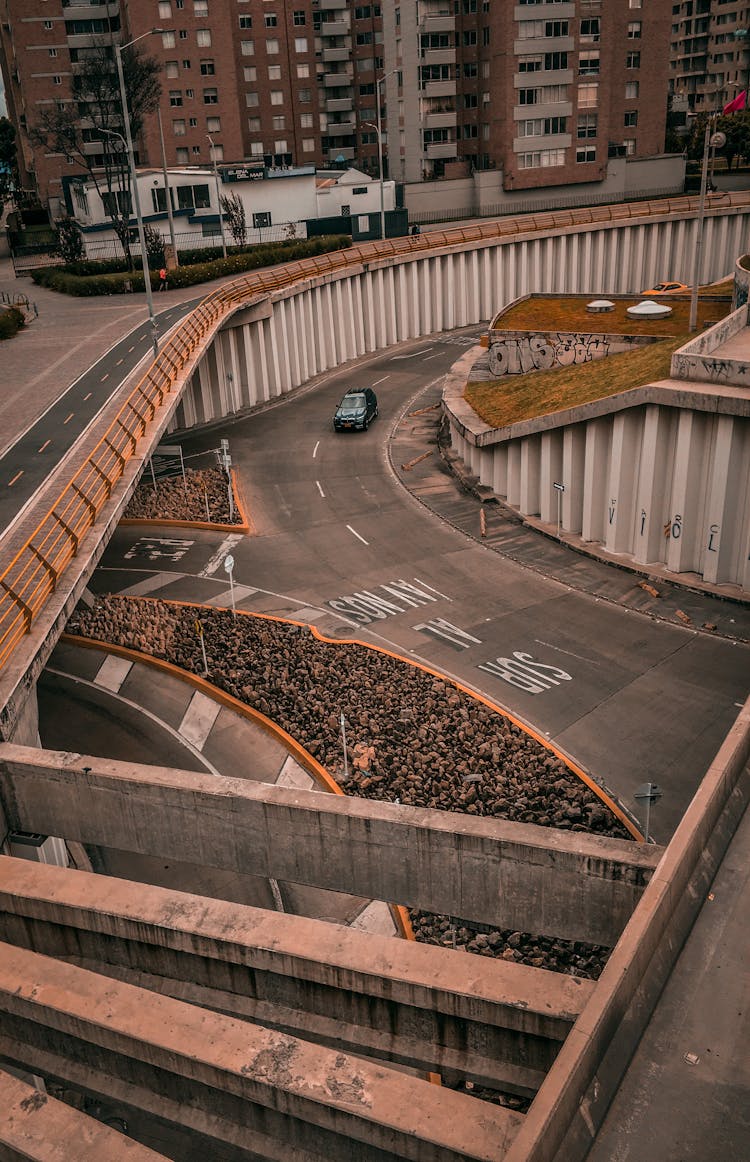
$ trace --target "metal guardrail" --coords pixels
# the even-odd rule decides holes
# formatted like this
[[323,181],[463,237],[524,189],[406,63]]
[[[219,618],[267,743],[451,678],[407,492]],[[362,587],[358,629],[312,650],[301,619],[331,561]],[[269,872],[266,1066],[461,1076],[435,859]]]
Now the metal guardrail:
[[[471,242],[591,224],[623,222],[631,219],[697,212],[699,198],[684,197],[633,204],[623,204],[537,214],[358,245],[242,277],[209,294],[182,323],[128,397],[98,443],[0,576],[0,671],[7,663],[56,589],[62,573],[79,552],[84,536],[95,524],[116,485],[176,383],[178,376],[207,336],[215,331],[225,315],[250,298],[291,286],[296,282],[382,258],[428,252]],[[708,209],[750,206],[750,192],[713,195]]]

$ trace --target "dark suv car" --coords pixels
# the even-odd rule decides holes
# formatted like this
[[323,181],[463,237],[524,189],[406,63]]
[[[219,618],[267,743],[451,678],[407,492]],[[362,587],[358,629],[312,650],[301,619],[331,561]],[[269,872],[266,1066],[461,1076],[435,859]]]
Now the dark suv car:
[[362,389],[352,390],[345,395],[338,406],[334,415],[333,424],[335,430],[357,429],[364,430],[368,428],[370,421],[378,416],[378,407],[376,395],[370,387]]

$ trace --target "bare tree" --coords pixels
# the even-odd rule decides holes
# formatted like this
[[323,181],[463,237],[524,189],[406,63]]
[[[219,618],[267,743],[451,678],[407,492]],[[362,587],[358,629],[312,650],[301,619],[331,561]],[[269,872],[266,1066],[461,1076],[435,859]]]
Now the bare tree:
[[[132,267],[129,226],[132,209],[131,182],[124,137],[109,135],[124,134],[123,114],[113,47],[99,42],[82,52],[73,79],[72,100],[43,110],[30,132],[32,143],[51,152],[64,155],[67,161],[80,167],[92,180],[125,253],[128,265]],[[121,54],[132,137],[136,138],[142,129],[145,116],[157,108],[161,91],[158,61],[130,47]],[[94,156],[86,151],[92,142],[101,144],[101,155]]]
[[247,238],[247,229],[245,208],[243,202],[237,194],[233,192],[227,195],[222,195],[220,199],[223,214],[228,224],[235,245],[240,246],[245,245]]

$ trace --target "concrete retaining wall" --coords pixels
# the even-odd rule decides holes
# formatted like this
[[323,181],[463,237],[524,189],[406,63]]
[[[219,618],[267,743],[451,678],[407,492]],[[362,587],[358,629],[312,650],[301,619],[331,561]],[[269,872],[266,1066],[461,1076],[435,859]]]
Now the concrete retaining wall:
[[0,796],[11,827],[136,852],[285,881],[299,882],[517,930],[613,946],[628,920],[658,860],[658,848],[579,833],[571,834],[532,825],[296,790],[242,780],[223,779],[220,786],[210,776],[4,745],[0,745]]
[[711,353],[747,326],[748,308],[746,303],[677,350],[672,357],[670,372],[674,379],[739,386],[750,388],[750,364],[746,361],[720,357],[710,358]]
[[586,1156],[665,982],[696,917],[737,824],[750,803],[750,703],[748,699],[676,831],[643,898],[616,947],[592,996],[544,1083],[506,1162],[578,1162]]

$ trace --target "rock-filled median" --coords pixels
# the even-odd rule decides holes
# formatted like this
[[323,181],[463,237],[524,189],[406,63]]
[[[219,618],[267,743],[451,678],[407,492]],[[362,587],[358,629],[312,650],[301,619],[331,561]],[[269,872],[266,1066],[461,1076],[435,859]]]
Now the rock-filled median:
[[230,520],[229,493],[229,484],[226,473],[220,468],[186,469],[185,475],[157,478],[155,485],[148,472],[143,476],[136,489],[124,514],[125,519],[158,521],[162,520],[203,523],[243,525],[243,517],[233,492],[234,509]]

